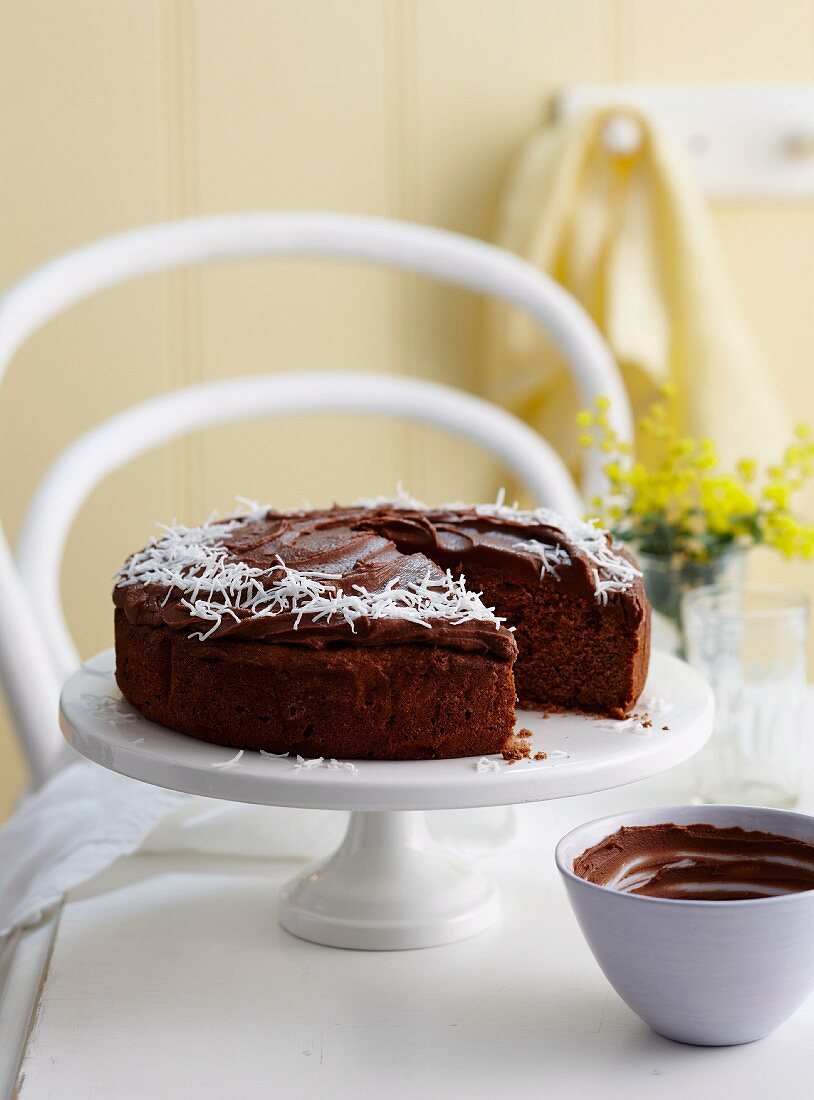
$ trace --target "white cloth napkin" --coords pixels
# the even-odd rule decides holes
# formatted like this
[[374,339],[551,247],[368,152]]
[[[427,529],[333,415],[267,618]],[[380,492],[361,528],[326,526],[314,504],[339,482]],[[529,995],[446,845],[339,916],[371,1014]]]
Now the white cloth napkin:
[[35,793],[25,799],[12,819],[0,830],[0,936],[37,921],[64,897],[67,891],[94,876],[118,858],[139,848],[156,823],[182,805],[187,796],[143,785],[80,760],[63,769]]
[[[16,814],[0,831],[0,938],[17,928],[36,923],[71,890],[94,877],[120,857],[140,850],[210,852],[216,854],[295,860],[325,856],[340,843],[347,821],[347,813],[244,805],[171,792],[112,773],[86,760],[73,762],[22,803]],[[435,812],[428,817],[434,837],[449,849],[472,852],[508,847],[516,838],[515,817],[511,807],[484,810]]]

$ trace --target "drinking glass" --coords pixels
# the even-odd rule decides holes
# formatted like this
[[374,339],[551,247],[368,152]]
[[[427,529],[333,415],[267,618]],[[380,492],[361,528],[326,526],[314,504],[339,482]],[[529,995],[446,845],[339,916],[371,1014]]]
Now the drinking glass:
[[810,603],[804,594],[777,586],[708,585],[684,594],[682,614],[688,661],[707,678],[715,694],[716,713],[713,733],[707,746],[695,757],[698,792],[703,801],[793,807],[800,796],[802,740],[806,683],[806,642]]

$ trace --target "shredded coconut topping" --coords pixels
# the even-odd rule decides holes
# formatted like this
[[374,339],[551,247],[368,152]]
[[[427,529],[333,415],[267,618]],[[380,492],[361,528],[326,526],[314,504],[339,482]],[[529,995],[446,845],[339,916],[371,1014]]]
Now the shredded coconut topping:
[[308,759],[298,755],[294,766],[294,770],[311,770],[322,766],[324,759],[323,757]]
[[239,763],[244,754],[244,750],[240,749],[235,756],[225,761],[212,763],[210,767],[221,769],[226,769],[236,765]]
[[111,725],[128,724],[136,721],[138,715],[124,699],[117,700],[106,696],[98,696],[88,693],[81,693],[80,700],[86,709],[105,718]]
[[568,552],[558,544],[554,546],[531,539],[525,541],[514,543],[512,548],[526,551],[540,558],[542,564],[541,575],[548,573],[554,576],[556,580],[560,580],[558,566],[567,566],[571,564],[571,558]]
[[294,766],[294,770],[312,770],[318,768],[323,768],[334,771],[345,771],[354,774],[358,773],[358,769],[356,765],[349,761],[341,761],[334,758],[326,759],[322,757],[309,759],[298,755]]
[[598,729],[613,731],[630,730],[635,734],[643,736],[649,736],[650,730],[639,716],[634,715],[626,719],[602,721],[596,724]]
[[[372,592],[356,584],[346,591],[337,584],[342,576],[325,572],[297,570],[278,557],[278,565],[263,569],[231,557],[224,541],[234,531],[265,516],[269,509],[252,501],[242,501],[252,510],[240,518],[217,522],[212,519],[200,527],[169,526],[142,551],[132,556],[116,576],[118,587],[149,583],[166,588],[165,604],[175,592],[192,618],[212,625],[190,635],[204,641],[220,627],[225,620],[295,614],[294,630],[306,615],[314,622],[343,618],[353,633],[358,618],[404,620],[429,628],[433,620],[445,620],[454,625],[481,620],[499,628],[505,620],[482,602],[481,593],[467,591],[465,577],[454,578],[449,570],[439,579],[429,570],[423,580],[402,584],[397,576],[383,590]],[[548,508],[525,510],[506,505],[503,489],[494,504],[447,504],[440,507],[451,510],[471,508],[477,515],[497,517],[522,525],[545,525],[559,530],[588,561],[597,601],[606,605],[610,593],[627,591],[641,574],[594,523],[570,522]],[[516,542],[513,547],[535,554],[541,560],[541,573],[559,578],[558,568],[572,564],[566,548],[530,539]],[[399,483],[395,499],[376,498],[357,502],[371,508],[384,504],[409,510],[427,507],[409,496]]]
[[166,588],[165,605],[173,593],[182,594],[181,604],[193,618],[212,624],[208,629],[190,635],[204,641],[227,619],[256,618],[286,614],[295,614],[294,629],[298,629],[303,617],[328,622],[339,616],[355,633],[355,623],[359,618],[404,620],[429,628],[434,620],[444,620],[456,625],[477,620],[493,624],[497,630],[505,620],[482,602],[480,593],[467,590],[465,578],[455,579],[449,570],[440,578],[429,569],[423,580],[403,583],[396,576],[381,590],[372,592],[356,584],[346,591],[334,584],[342,579],[338,574],[289,568],[278,556],[278,564],[264,570],[231,557],[223,541],[232,532],[265,514],[264,509],[240,518],[191,528],[179,525],[163,528],[166,533],[129,559],[117,575],[119,587],[148,583]]
[[[631,562],[620,553],[622,547],[617,543],[608,543],[606,531],[592,522],[569,521],[551,509],[541,507],[533,510],[520,510],[516,502],[511,506],[505,505],[505,491],[501,489],[494,504],[475,505],[473,509],[477,515],[497,518],[524,525],[545,525],[562,531],[564,535],[589,562],[595,595],[598,602],[607,605],[610,592],[626,592],[642,574]],[[550,545],[532,539],[514,544],[514,548],[526,550],[541,558],[543,573],[549,572],[558,577],[556,566],[570,564],[571,558],[562,547]]]
[[490,759],[486,757],[482,757],[477,761],[475,766],[477,771],[482,773],[491,772],[500,772],[500,766],[498,761]]
[[350,773],[358,773],[358,768],[352,761],[342,761],[332,758],[324,765],[329,770],[339,770],[346,771]]
[[382,507],[390,507],[394,509],[415,510],[427,510],[429,506],[425,503],[411,496],[405,489],[402,482],[398,481],[396,485],[396,493],[393,497],[381,496],[370,498],[358,498],[354,502],[354,506],[374,509]]

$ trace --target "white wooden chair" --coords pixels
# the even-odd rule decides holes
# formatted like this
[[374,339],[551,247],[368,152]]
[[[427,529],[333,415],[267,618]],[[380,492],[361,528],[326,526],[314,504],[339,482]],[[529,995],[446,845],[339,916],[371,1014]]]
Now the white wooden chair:
[[[560,459],[539,435],[508,413],[482,400],[448,387],[416,379],[336,374],[253,376],[193,387],[154,398],[109,419],[74,442],[52,465],[30,503],[15,560],[0,526],[0,594],[6,627],[0,634],[0,673],[35,785],[47,778],[64,754],[56,718],[60,683],[79,661],[61,610],[59,579],[61,557],[70,526],[81,505],[97,483],[137,455],[186,432],[229,421],[310,411],[382,414],[431,424],[483,445],[523,482],[536,500],[573,515],[580,511],[580,496]],[[137,276],[209,261],[255,256],[327,256],[390,265],[501,298],[528,311],[555,341],[570,365],[586,405],[603,393],[611,398],[611,417],[622,439],[631,438],[629,406],[615,364],[596,328],[575,300],[533,266],[496,247],[449,232],[374,218],[312,213],[238,213],[159,224],[107,238],[54,259],[11,287],[0,299],[0,379],[20,346],[36,329],[73,304],[104,289]],[[600,462],[588,459],[584,488],[590,494],[602,487]]]

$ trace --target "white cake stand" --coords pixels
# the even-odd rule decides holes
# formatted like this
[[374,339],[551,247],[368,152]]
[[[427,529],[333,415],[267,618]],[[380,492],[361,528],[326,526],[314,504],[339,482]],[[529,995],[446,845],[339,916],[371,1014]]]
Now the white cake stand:
[[207,744],[145,720],[123,700],[113,678],[114,654],[110,649],[88,662],[68,679],[61,698],[61,725],[68,742],[82,755],[116,772],[160,787],[228,800],[267,805],[352,811],[347,833],[336,854],[308,869],[285,886],[280,899],[280,923],[294,935],[328,946],[362,949],[399,949],[432,946],[472,936],[489,926],[496,918],[500,902],[494,887],[480,872],[442,850],[430,839],[422,811],[517,804],[594,792],[654,775],[687,759],[703,746],[712,729],[713,705],[711,691],[700,675],[676,658],[655,652],[647,684],[636,713],[649,712],[653,725],[645,729],[569,714],[518,712],[518,727],[532,730],[531,753],[546,752],[546,758],[508,764],[496,756],[489,771],[477,758],[401,762],[355,761],[355,769],[298,766],[295,758],[273,758],[248,750],[234,764],[235,750]]

